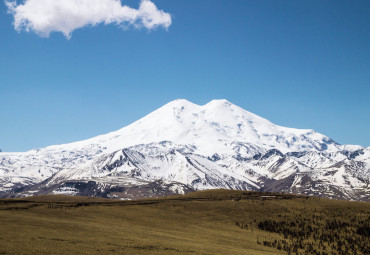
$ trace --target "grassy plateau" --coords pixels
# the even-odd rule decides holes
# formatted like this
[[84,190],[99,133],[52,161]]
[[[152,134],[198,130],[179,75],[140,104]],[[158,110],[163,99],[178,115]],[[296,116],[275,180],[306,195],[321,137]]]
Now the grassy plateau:
[[222,190],[211,190],[191,193],[182,196],[129,201],[121,201],[87,197],[51,196],[38,196],[19,199],[0,199],[0,254],[363,254],[370,255],[370,203],[341,201],[283,194]]

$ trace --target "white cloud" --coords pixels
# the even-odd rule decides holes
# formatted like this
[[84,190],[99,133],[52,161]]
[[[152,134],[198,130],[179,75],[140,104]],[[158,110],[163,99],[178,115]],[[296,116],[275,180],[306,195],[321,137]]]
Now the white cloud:
[[18,31],[24,30],[27,31],[33,31],[43,37],[48,37],[52,31],[61,32],[69,39],[73,30],[84,27],[89,25],[93,26],[101,23],[123,25],[123,26],[132,25],[136,28],[144,27],[151,30],[161,26],[167,29],[171,24],[171,15],[161,10],[158,10],[155,4],[149,0],[142,0],[138,9],[133,8],[123,5],[120,0],[25,0],[19,4],[15,1],[5,1],[8,8],[8,12],[14,16],[14,28]]

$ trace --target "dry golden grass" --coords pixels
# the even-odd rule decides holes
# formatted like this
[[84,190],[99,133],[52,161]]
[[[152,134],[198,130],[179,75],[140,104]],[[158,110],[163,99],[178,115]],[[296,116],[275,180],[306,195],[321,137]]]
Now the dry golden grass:
[[[366,203],[360,203],[291,196],[282,196],[263,198],[260,193],[218,190],[192,193],[185,196],[167,198],[133,201],[117,201],[79,197],[53,196],[33,197],[20,200],[0,200],[0,254],[285,254],[287,253],[271,247],[257,244],[257,237],[261,240],[271,240],[281,238],[280,234],[259,230],[257,226],[258,222],[268,219],[274,219],[283,213],[295,215],[300,211],[323,210],[349,210],[365,214],[370,214],[370,205]],[[243,224],[247,225],[247,229],[239,227]]]

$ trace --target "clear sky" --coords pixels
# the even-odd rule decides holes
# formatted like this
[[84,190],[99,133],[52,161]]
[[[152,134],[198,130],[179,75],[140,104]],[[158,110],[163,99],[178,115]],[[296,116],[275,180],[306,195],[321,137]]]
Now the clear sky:
[[[158,16],[158,25],[145,23],[143,18],[130,25],[126,14],[115,14],[117,19],[126,19],[124,23],[117,25],[107,20],[94,26],[89,25],[74,29],[74,24],[63,25],[65,20],[82,21],[92,19],[88,16],[81,18],[57,17],[61,22],[64,33],[53,31],[53,27],[44,27],[41,19],[43,12],[33,13],[19,10],[18,17],[28,17],[33,22],[16,30],[13,23],[16,13],[9,14],[7,5],[0,1],[0,148],[4,151],[24,151],[35,148],[81,140],[122,128],[174,99],[183,98],[201,105],[211,100],[223,98],[279,125],[297,128],[311,128],[332,138],[342,144],[358,144],[370,147],[370,1],[308,0],[304,1],[222,0],[158,0],[152,1],[158,9],[171,16]],[[139,9],[140,1],[130,0],[121,2],[135,10]],[[30,4],[42,0],[27,0]]]

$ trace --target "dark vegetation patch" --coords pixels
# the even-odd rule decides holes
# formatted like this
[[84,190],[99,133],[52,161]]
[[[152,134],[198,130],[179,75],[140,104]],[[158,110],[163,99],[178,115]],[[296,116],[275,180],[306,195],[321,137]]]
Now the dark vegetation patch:
[[335,213],[326,210],[322,211],[318,211],[294,217],[290,220],[283,216],[286,221],[268,220],[260,221],[256,226],[262,230],[277,233],[282,237],[271,241],[256,241],[260,244],[286,251],[289,254],[344,254],[370,254],[370,248],[368,236],[368,228],[362,224],[368,224],[369,219],[364,222],[361,217],[349,215],[345,212]]

